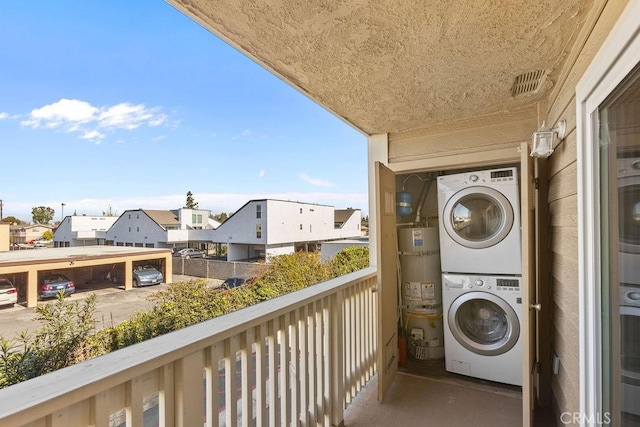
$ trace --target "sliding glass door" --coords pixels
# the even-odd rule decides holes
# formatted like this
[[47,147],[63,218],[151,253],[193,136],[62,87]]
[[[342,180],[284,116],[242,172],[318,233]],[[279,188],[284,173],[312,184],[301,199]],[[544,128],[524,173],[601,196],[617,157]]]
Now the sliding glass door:
[[598,134],[599,150],[601,273],[600,306],[602,382],[602,414],[608,414],[615,425],[628,426],[640,426],[640,67],[636,67],[598,108]]

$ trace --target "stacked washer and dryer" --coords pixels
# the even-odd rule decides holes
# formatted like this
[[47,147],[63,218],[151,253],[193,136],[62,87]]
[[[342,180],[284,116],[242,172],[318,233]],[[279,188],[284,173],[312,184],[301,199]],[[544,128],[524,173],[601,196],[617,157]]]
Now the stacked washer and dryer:
[[513,385],[522,386],[522,299],[521,236],[518,173],[515,167],[502,168],[438,176],[437,189],[439,216],[439,233],[442,276],[442,295],[444,327],[444,346],[446,370],[450,372]]
[[619,303],[621,330],[621,381],[622,395],[621,411],[640,416],[640,408],[638,404],[640,400],[640,343],[637,338],[640,334],[640,158],[621,158],[617,160],[618,171],[619,241],[618,261],[619,265],[619,283],[620,298]]

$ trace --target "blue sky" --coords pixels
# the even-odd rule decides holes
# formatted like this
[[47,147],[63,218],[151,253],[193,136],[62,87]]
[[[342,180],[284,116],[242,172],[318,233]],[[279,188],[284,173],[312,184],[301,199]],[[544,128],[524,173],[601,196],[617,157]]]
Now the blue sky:
[[118,214],[128,209],[171,209],[183,207],[189,190],[201,208],[231,213],[251,199],[274,198],[332,205],[338,208],[355,207],[367,211],[366,137],[240,53],[163,1],[25,1],[0,3],[0,153],[3,178],[0,182],[0,198],[4,204],[3,215],[30,221],[33,206],[48,206],[56,211],[54,219],[59,221],[63,202],[65,215],[74,213],[92,215],[111,210]]

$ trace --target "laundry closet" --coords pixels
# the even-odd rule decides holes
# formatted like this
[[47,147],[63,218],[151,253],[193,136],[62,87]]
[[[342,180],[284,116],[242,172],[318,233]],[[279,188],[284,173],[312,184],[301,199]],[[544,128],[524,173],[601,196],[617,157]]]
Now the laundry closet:
[[398,244],[399,355],[400,369],[434,375],[485,380],[513,386],[522,386],[522,288],[520,187],[518,165],[493,166],[484,168],[462,169],[432,172],[420,172],[396,175],[396,209]]

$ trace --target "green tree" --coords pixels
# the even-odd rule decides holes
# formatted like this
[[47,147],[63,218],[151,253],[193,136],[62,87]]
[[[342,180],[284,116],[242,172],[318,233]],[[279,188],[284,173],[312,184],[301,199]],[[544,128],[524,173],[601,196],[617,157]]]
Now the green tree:
[[13,216],[8,216],[4,218],[0,222],[12,224],[21,224],[24,222],[19,219]]
[[186,201],[185,208],[190,209],[197,209],[198,207],[198,203],[194,201],[193,195],[191,191],[188,191],[186,195]]
[[221,213],[213,215],[213,219],[221,223],[224,223],[228,218],[228,214],[224,212]]
[[47,224],[54,218],[55,210],[49,207],[40,206],[32,208],[32,217],[34,222],[40,224]]

